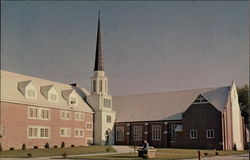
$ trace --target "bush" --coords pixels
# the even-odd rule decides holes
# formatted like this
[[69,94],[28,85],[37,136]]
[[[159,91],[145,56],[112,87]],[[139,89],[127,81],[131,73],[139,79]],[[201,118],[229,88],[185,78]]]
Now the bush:
[[33,146],[34,149],[38,149],[38,146]]
[[47,143],[43,146],[46,148],[50,148],[50,147],[48,142],[45,142]]
[[215,155],[219,155],[219,153],[217,152],[215,152]]
[[204,153],[204,156],[208,156],[208,153]]
[[24,143],[22,146],[22,150],[26,150],[26,145]]
[[64,148],[65,147],[65,143],[64,140],[61,144],[61,148]]
[[63,152],[62,155],[63,158],[67,158],[68,156],[67,152]]
[[75,147],[74,143],[73,145],[72,143],[71,147]]
[[10,147],[10,151],[12,151],[16,149],[14,147]]
[[110,152],[112,150],[110,148],[106,148],[106,152]]
[[32,153],[28,152],[27,155],[30,159],[32,157]]
[[0,151],[3,151],[2,144],[0,142]]
[[233,146],[233,150],[236,151],[237,151],[237,147],[235,143]]
[[56,145],[54,145],[53,148],[58,148],[58,146]]

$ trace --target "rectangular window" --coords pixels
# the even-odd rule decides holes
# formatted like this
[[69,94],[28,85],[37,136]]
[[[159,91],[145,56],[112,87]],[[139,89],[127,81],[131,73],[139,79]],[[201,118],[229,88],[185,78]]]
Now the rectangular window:
[[110,99],[106,99],[106,97],[103,101],[103,106],[107,108],[111,108],[111,100]]
[[80,128],[76,128],[74,131],[75,135],[75,137],[84,137],[84,130]]
[[134,126],[134,139],[135,141],[139,141],[142,140],[142,126]]
[[100,80],[99,83],[99,92],[102,92],[102,80]]
[[190,139],[197,139],[198,135],[197,134],[197,130],[190,130]]
[[27,89],[27,97],[35,98],[35,90],[33,90],[29,89],[28,91]]
[[73,105],[77,105],[77,101],[76,97],[70,97],[70,104]]
[[176,140],[176,134],[175,130],[177,126],[178,125],[173,124],[175,125],[171,125],[171,140],[174,141]]
[[57,101],[57,95],[56,94],[52,94],[51,92],[50,97],[50,101]]
[[84,113],[79,112],[75,112],[75,120],[78,121],[84,121]]
[[91,123],[86,123],[86,129],[89,130],[93,130],[93,123],[89,122]]
[[33,107],[29,106],[28,109],[28,119],[36,119],[45,120],[49,120],[50,110],[50,109],[35,107]]
[[63,137],[71,137],[71,129],[69,128],[60,128],[60,136]]
[[106,122],[111,123],[111,117],[112,116],[108,115],[106,117]]
[[207,139],[213,139],[214,137],[214,130],[212,129],[207,129],[206,131],[206,135]]
[[120,127],[122,126],[118,127],[117,125],[116,130],[116,141],[124,141],[124,127]]
[[152,140],[161,140],[161,125],[152,125]]
[[49,138],[49,133],[50,135],[49,131],[50,133],[50,129],[49,127],[35,126],[28,126],[28,138],[45,138],[45,139]]
[[96,92],[96,80],[93,80],[93,92]]
[[70,120],[71,118],[71,111],[60,111],[60,119],[66,120]]

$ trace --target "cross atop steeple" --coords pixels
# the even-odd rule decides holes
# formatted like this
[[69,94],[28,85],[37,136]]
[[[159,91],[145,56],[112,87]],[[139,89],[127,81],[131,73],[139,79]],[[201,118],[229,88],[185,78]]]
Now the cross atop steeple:
[[101,41],[101,37],[100,22],[100,12],[99,10],[98,15],[99,15],[98,20],[97,36],[96,46],[96,50],[95,61],[94,71],[104,71],[103,62],[102,48]]

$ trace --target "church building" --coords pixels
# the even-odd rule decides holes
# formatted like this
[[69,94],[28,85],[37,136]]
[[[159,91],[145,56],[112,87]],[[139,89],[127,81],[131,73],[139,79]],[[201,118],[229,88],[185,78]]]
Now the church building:
[[67,146],[86,146],[91,144],[102,145],[141,145],[143,140],[147,140],[151,146],[158,147],[211,149],[231,150],[235,148],[242,151],[245,141],[245,129],[239,106],[236,86],[235,82],[228,86],[221,87],[156,93],[122,96],[113,96],[109,95],[108,82],[108,77],[106,77],[104,68],[101,38],[100,14],[98,20],[95,60],[93,76],[91,78],[91,90],[89,91],[79,86],[75,83],[71,84],[65,84],[1,70],[0,124],[0,142],[4,150],[8,150],[12,147],[19,150],[24,143],[27,148],[42,147],[48,142],[51,147],[56,146],[60,147],[63,142]]

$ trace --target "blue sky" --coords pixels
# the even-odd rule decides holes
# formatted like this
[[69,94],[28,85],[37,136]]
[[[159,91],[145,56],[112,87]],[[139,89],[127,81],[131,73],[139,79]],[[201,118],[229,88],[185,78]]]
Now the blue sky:
[[248,2],[228,2],[224,1],[218,2],[193,2],[149,1],[145,2],[137,1],[110,1],[106,2],[68,1],[41,2],[33,1],[21,2],[2,2],[2,16],[1,41],[2,45],[1,56],[1,69],[65,83],[77,82],[80,86],[90,89],[90,78],[93,73],[98,10],[101,10],[101,25],[104,56],[104,65],[109,81],[111,95],[123,95],[140,93],[161,92],[173,90],[177,90],[223,86],[231,84],[232,80],[236,81],[237,85],[242,85],[248,83],[249,71],[249,23]]

